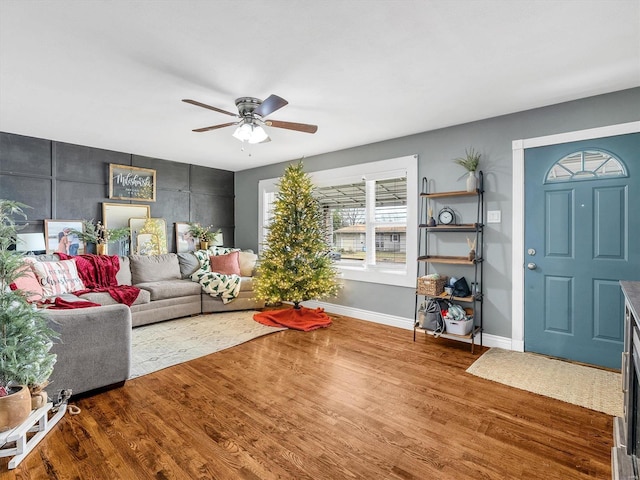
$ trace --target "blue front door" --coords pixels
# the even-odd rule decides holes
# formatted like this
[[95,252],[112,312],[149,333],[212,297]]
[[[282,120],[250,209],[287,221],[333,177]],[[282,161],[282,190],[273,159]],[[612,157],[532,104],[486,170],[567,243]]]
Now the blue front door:
[[611,368],[619,368],[623,342],[623,301],[618,280],[640,280],[640,133],[526,149],[525,151],[525,350]]

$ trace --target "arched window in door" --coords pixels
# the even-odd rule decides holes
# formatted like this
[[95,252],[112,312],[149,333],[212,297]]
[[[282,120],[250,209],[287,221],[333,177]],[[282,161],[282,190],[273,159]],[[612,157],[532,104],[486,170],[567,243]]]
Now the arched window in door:
[[628,177],[627,170],[623,162],[608,152],[600,150],[585,150],[575,152],[568,155],[559,160],[551,167],[546,176],[545,183],[566,182],[580,180],[589,180],[618,177]]

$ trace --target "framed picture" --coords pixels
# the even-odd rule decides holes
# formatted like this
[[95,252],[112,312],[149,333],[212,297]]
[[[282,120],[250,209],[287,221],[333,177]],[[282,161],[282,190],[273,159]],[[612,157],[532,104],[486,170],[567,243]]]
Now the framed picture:
[[[150,215],[150,209],[149,205],[120,204],[110,203],[103,203],[103,225],[108,229],[122,228],[129,227],[129,218],[148,218]],[[125,240],[117,242],[113,242],[108,245],[107,252],[109,254],[127,255],[131,252],[129,238]]]
[[130,218],[129,223],[131,242],[131,252],[135,254],[146,255],[164,254],[168,252],[166,229],[166,223],[164,219],[160,218]]
[[155,254],[154,250],[157,243],[157,239],[155,235],[142,233],[137,236],[137,243],[135,253],[139,255],[151,255]]
[[183,222],[175,222],[176,245],[177,253],[187,252],[196,250],[196,246],[197,242],[195,238],[193,238],[189,232],[189,223]]
[[138,242],[138,238],[142,229],[144,225],[148,218],[130,218],[129,221],[131,247],[131,254],[139,254]]
[[109,199],[132,200],[147,201],[152,202],[156,202],[156,170],[116,164],[109,164]]
[[73,230],[82,231],[83,227],[82,220],[74,220],[44,219],[46,250],[47,254],[59,252],[71,255],[85,254],[85,246],[83,241],[75,234],[71,232]]

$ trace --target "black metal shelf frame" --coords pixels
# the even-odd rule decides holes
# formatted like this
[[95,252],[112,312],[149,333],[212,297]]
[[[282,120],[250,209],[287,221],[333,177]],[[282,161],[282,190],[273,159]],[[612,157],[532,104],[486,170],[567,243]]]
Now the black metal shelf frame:
[[[413,340],[416,341],[416,331],[421,331],[427,334],[434,334],[431,331],[418,327],[418,308],[421,298],[448,298],[454,303],[472,304],[474,323],[471,333],[467,335],[446,334],[438,335],[444,338],[463,339],[471,339],[471,351],[473,352],[476,337],[479,337],[479,344],[482,345],[483,320],[483,296],[484,280],[483,276],[484,252],[484,180],[482,171],[477,171],[478,184],[475,192],[460,191],[444,192],[428,192],[428,178],[423,177],[421,186],[418,237],[419,255],[417,259],[418,263],[418,277],[432,273],[432,264],[446,264],[473,268],[473,286],[475,290],[471,296],[462,298],[443,295],[423,295],[416,292]],[[474,223],[451,225],[428,225],[428,217],[429,201],[440,203],[445,199],[474,196],[477,204],[476,213],[476,218]],[[475,251],[475,257],[472,261],[463,256],[446,256],[430,255],[429,236],[441,233],[474,233],[476,242]]]

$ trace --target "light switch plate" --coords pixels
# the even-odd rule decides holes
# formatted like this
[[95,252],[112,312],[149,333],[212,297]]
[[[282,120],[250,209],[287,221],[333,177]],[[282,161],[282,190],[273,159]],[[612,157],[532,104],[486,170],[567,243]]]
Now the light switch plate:
[[491,211],[487,211],[487,223],[501,223],[501,211],[499,210],[495,210]]

